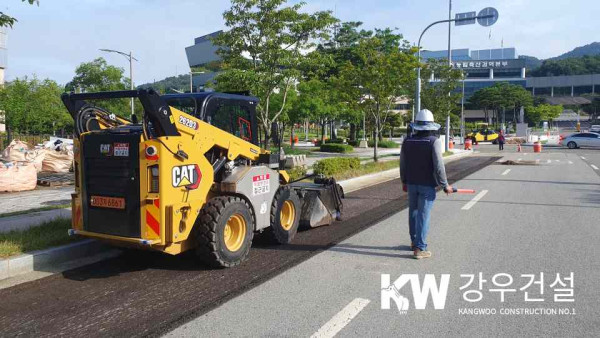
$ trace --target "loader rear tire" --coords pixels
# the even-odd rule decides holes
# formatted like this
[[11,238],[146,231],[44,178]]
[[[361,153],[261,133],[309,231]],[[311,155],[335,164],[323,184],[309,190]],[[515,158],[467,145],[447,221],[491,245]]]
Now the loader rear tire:
[[254,219],[252,210],[248,203],[242,198],[233,196],[219,196],[208,201],[201,210],[194,228],[194,237],[198,245],[197,254],[200,260],[213,267],[232,267],[238,265],[247,258],[251,246],[254,229]]
[[268,232],[274,241],[280,244],[287,244],[291,242],[295,236],[298,230],[301,208],[301,203],[299,198],[295,191],[285,186],[279,189],[274,198],[272,203],[270,215],[270,225]]

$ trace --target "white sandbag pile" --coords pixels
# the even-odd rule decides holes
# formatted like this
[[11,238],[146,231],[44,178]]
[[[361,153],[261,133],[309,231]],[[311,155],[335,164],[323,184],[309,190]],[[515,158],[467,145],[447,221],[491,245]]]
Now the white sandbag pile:
[[42,171],[45,172],[62,173],[69,172],[73,164],[73,148],[72,144],[68,144],[58,139],[54,141],[47,142],[44,146],[45,155],[42,164]]
[[2,160],[10,162],[26,162],[34,164],[35,167],[38,173],[42,170],[42,164],[45,154],[45,150],[41,148],[31,149],[29,145],[25,142],[17,140],[12,140],[8,147],[3,150],[2,156]]
[[37,171],[33,163],[25,162],[0,162],[0,192],[14,192],[31,190],[35,189],[37,182]]

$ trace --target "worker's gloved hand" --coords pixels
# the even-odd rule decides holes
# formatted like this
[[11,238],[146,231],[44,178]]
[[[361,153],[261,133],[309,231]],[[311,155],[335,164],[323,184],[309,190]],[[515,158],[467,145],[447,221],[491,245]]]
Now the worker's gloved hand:
[[407,190],[407,186],[404,182],[402,185],[402,188],[403,192],[407,192],[408,188]]
[[449,185],[444,188],[444,192],[447,194],[450,194],[454,192],[454,190],[452,186]]

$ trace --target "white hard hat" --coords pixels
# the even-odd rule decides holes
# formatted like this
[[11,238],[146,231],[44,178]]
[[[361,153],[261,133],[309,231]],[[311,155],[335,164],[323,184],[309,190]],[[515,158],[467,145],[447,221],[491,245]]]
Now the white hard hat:
[[440,125],[434,122],[434,117],[432,112],[427,109],[423,109],[418,112],[413,125],[413,129],[415,130],[434,131],[440,129]]
[[423,109],[419,111],[415,119],[415,121],[426,122],[434,122],[434,117],[432,112],[427,109]]

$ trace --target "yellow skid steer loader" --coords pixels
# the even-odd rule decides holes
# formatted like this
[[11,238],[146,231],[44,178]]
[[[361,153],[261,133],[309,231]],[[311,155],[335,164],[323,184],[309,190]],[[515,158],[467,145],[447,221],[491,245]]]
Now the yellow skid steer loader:
[[[330,224],[341,217],[343,190],[332,178],[317,177],[311,182],[290,182],[279,154],[273,154],[258,146],[256,110],[258,99],[248,96],[210,92],[185,94],[160,95],[151,89],[62,95],[62,100],[75,122],[75,163],[76,185],[72,200],[72,227],[70,234],[100,239],[121,246],[133,246],[174,254],[195,248],[200,259],[213,266],[230,267],[240,264],[248,255],[254,233],[266,230],[277,243],[290,243],[300,226],[312,227]],[[98,100],[137,98],[145,109],[140,123],[121,118],[94,104]]]

